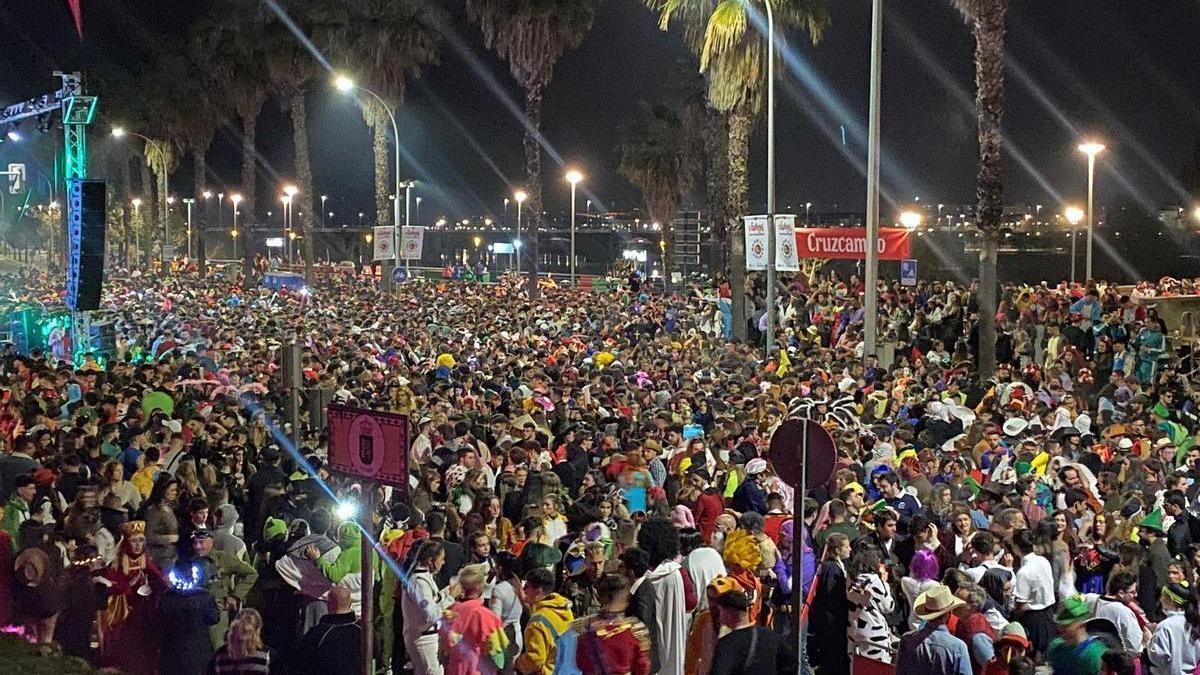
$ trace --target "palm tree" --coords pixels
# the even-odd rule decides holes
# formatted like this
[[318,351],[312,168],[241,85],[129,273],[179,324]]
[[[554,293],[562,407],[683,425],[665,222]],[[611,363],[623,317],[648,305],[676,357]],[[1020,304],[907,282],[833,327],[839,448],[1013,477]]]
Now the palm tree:
[[[709,105],[726,116],[727,193],[725,203],[728,233],[735,336],[744,340],[746,333],[743,287],[745,283],[744,239],[741,233],[741,217],[748,212],[748,169],[749,139],[754,123],[763,107],[766,84],[766,44],[759,32],[752,29],[755,19],[750,13],[762,14],[762,0],[647,0],[648,6],[660,14],[660,27],[665,29],[673,19],[682,25],[685,41],[699,57],[701,70],[707,77]],[[813,41],[818,42],[829,22],[829,16],[821,0],[772,0],[777,32],[797,27],[806,30]]]
[[979,158],[976,223],[981,232],[978,296],[979,300],[978,373],[980,382],[986,382],[993,376],[996,364],[996,331],[995,318],[997,310],[996,283],[997,257],[1002,211],[1002,141],[1001,126],[1005,103],[1005,79],[1004,75],[1006,22],[1009,0],[952,0],[953,5],[962,13],[975,38],[976,94]]
[[[223,0],[216,4],[208,18],[199,23],[194,36],[195,48],[211,57],[209,72],[215,90],[228,103],[241,122],[241,190],[242,202],[238,212],[245,212],[250,223],[254,219],[257,203],[256,195],[258,154],[256,144],[258,119],[269,94],[269,77],[266,66],[266,54],[262,37],[265,26],[262,15],[254,4],[233,0]],[[252,255],[251,247],[245,245],[243,267],[248,269]]]
[[[409,80],[419,78],[422,66],[439,64],[440,33],[437,28],[442,20],[442,11],[434,5],[413,0],[345,0],[331,5],[317,15],[319,43],[368,88],[380,96],[395,110],[403,103]],[[392,210],[389,197],[394,190],[387,139],[391,127],[386,112],[372,96],[363,102],[363,118],[373,131],[377,220],[380,225],[392,224]]]
[[[265,31],[261,36],[266,53],[267,71],[280,105],[291,121],[296,181],[300,192],[293,198],[300,217],[305,276],[307,283],[313,283],[313,235],[315,226],[313,184],[307,128],[306,84],[324,70],[281,17],[269,15]],[[307,36],[313,33],[313,18],[320,10],[316,0],[291,0],[283,5],[292,21],[297,23]]]
[[663,273],[665,288],[670,289],[670,276],[673,269],[671,254],[674,244],[672,225],[684,196],[691,188],[700,170],[701,158],[695,143],[701,112],[686,108],[680,112],[664,104],[651,105],[643,102],[638,107],[637,114],[621,128],[621,159],[618,172],[641,191],[651,220],[662,225],[662,237]]
[[480,26],[485,46],[494,51],[509,64],[511,74],[525,92],[525,122],[524,147],[526,158],[527,184],[525,188],[527,195],[526,212],[530,214],[526,245],[522,249],[526,259],[529,276],[528,288],[531,295],[537,294],[538,233],[542,225],[542,202],[541,161],[542,157],[541,112],[545,92],[552,78],[554,65],[566,51],[577,47],[591,26],[600,0],[467,0],[468,18]]
[[[189,37],[184,64],[189,76],[186,81],[184,101],[188,102],[182,111],[181,127],[186,147],[192,153],[194,193],[192,199],[199,198],[207,189],[208,169],[207,154],[218,129],[226,123],[232,112],[231,107],[226,99],[218,95],[224,82],[218,66],[221,56],[207,50],[207,40],[211,33],[206,25],[195,26]],[[206,209],[201,209],[198,215],[196,239],[196,253],[199,272],[203,276],[207,270],[206,232],[207,226]]]

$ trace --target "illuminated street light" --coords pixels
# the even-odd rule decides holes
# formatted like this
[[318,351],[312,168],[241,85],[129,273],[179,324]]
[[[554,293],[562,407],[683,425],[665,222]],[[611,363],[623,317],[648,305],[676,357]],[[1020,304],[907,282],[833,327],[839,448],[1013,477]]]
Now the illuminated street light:
[[923,219],[920,213],[913,211],[904,211],[899,216],[899,221],[901,225],[909,229],[914,229],[920,225]]
[[571,217],[570,221],[571,225],[570,240],[570,271],[571,287],[576,289],[576,190],[577,186],[584,178],[582,174],[576,170],[570,170],[566,173],[565,178],[571,185]]
[[516,234],[515,245],[518,250],[516,262],[516,270],[519,274],[521,270],[521,257],[519,254],[521,230],[522,206],[528,197],[527,193],[523,190],[518,189],[514,194],[514,198],[517,204],[517,211]]
[[[401,187],[400,171],[401,167],[401,142],[398,129],[398,124],[392,106],[380,95],[368,88],[359,86],[351,79],[344,75],[336,75],[333,83],[335,88],[344,93],[350,93],[357,90],[362,92],[375,99],[387,114],[392,127],[395,144],[395,157],[394,178],[395,192],[397,196]],[[399,248],[400,220],[400,206],[398,200],[393,197],[393,245],[392,250],[397,252]],[[387,274],[385,283],[390,283],[391,276]],[[399,260],[397,257],[392,259],[398,264]],[[405,225],[409,224],[406,217]]]
[[1087,226],[1086,260],[1085,275],[1086,279],[1092,279],[1092,263],[1094,216],[1093,205],[1095,156],[1105,149],[1104,145],[1094,141],[1089,141],[1079,145],[1078,150],[1086,154],[1088,158],[1088,183]]

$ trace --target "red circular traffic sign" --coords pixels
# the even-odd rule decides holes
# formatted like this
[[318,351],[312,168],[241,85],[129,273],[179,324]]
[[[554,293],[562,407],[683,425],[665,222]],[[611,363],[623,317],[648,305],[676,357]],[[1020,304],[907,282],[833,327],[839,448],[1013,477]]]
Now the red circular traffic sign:
[[[769,455],[773,469],[785,483],[794,488],[799,489],[803,475],[808,489],[825,484],[833,477],[836,465],[836,451],[833,439],[821,425],[813,421],[790,419],[781,424],[773,434],[770,442]],[[807,432],[807,463],[804,456],[806,428]]]

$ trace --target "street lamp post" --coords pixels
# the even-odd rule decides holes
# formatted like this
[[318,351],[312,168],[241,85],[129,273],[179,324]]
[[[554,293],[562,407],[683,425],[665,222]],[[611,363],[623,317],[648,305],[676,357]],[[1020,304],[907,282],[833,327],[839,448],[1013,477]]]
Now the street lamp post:
[[181,201],[186,205],[187,211],[187,219],[186,223],[187,227],[187,257],[190,261],[192,258],[192,209],[195,202],[195,198],[185,198]]
[[233,207],[232,210],[233,216],[231,232],[230,232],[232,241],[233,257],[236,261],[237,257],[237,237],[238,235],[237,226],[238,207],[243,197],[239,194],[234,194],[230,196]]
[[877,346],[878,313],[877,306],[879,211],[881,92],[883,0],[872,0],[871,42],[871,71],[869,93],[869,121],[867,161],[867,203],[864,282],[864,358],[876,354]]
[[766,0],[763,4],[765,9],[767,24],[767,193],[768,245],[766,311],[767,315],[766,338],[766,351],[768,360],[775,347],[776,311],[775,307],[776,263],[775,253],[776,249],[775,215],[776,207],[775,174],[775,71],[774,67],[775,55],[775,39],[772,0]]
[[1094,171],[1096,155],[1106,149],[1103,144],[1092,141],[1078,145],[1078,150],[1086,154],[1088,159],[1088,196],[1086,216],[1087,220],[1087,236],[1086,249],[1085,280],[1092,279],[1093,236],[1094,224],[1093,200],[1094,192]]
[[326,228],[326,222],[325,217],[326,207],[327,195],[321,195],[321,224],[322,228]]
[[293,228],[292,204],[294,203],[294,197],[299,193],[299,189],[294,185],[288,184],[283,189],[284,194],[285,232],[285,236],[287,239],[287,263],[289,266],[294,264],[293,258],[295,251]]
[[[139,259],[140,251],[140,228],[135,228],[134,231],[135,235],[134,240],[134,259],[135,261]],[[133,209],[135,218],[140,217],[140,207],[143,201],[139,198],[134,198],[131,202]]]
[[[410,225],[410,201],[412,188],[415,187],[415,182],[410,180],[397,184],[405,189],[405,211],[404,226],[407,227]],[[406,254],[405,259],[405,269],[411,268],[411,263]],[[396,230],[399,231],[399,225],[397,222]],[[399,256],[398,247],[397,249],[397,256]]]
[[575,170],[570,170],[566,175],[566,179],[571,185],[570,249],[570,271],[571,287],[576,289],[576,190],[577,184],[583,180],[582,174]]
[[414,218],[415,222],[420,223],[420,210],[422,198],[420,195],[414,198],[415,204],[415,209]]
[[142,140],[154,150],[154,157],[153,166],[157,175],[160,203],[160,215],[164,229],[164,238],[160,254],[160,261],[165,267],[166,261],[166,252],[169,240],[169,224],[167,176],[167,171],[165,150],[161,144],[140,133],[130,131],[118,126],[111,129],[111,135],[118,139],[128,135],[134,136]]
[[522,190],[519,190],[513,195],[517,205],[516,236],[514,245],[517,250],[516,271],[519,273],[521,269],[520,241],[521,231],[522,205],[528,196],[526,192]]
[[[400,172],[401,160],[398,127],[394,113],[392,109],[383,98],[371,90],[356,84],[353,80],[345,76],[337,76],[334,82],[335,87],[340,91],[348,93],[357,89],[373,97],[385,110],[390,120],[393,130],[395,149],[395,171],[394,175],[395,193],[398,198],[400,186]],[[398,239],[400,216],[398,200],[393,200],[393,250],[394,260],[398,260]],[[390,277],[386,277],[385,283],[390,283]]]
[[1076,250],[1076,227],[1080,221],[1084,218],[1084,214],[1083,210],[1077,207],[1068,207],[1064,214],[1071,226],[1070,231],[1071,244],[1070,251],[1071,262],[1070,263],[1070,280],[1073,284],[1076,279],[1076,261],[1077,257]]

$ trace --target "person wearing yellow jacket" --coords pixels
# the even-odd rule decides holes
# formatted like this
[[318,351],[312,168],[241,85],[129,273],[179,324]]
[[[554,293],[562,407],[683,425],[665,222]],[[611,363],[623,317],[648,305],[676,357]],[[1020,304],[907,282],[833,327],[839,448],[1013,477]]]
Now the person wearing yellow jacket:
[[524,632],[524,649],[515,662],[515,671],[529,675],[553,675],[555,668],[557,639],[567,630],[574,619],[570,601],[565,597],[554,592],[554,574],[546,568],[535,568],[526,575],[523,588],[524,600],[530,609],[531,615]]

